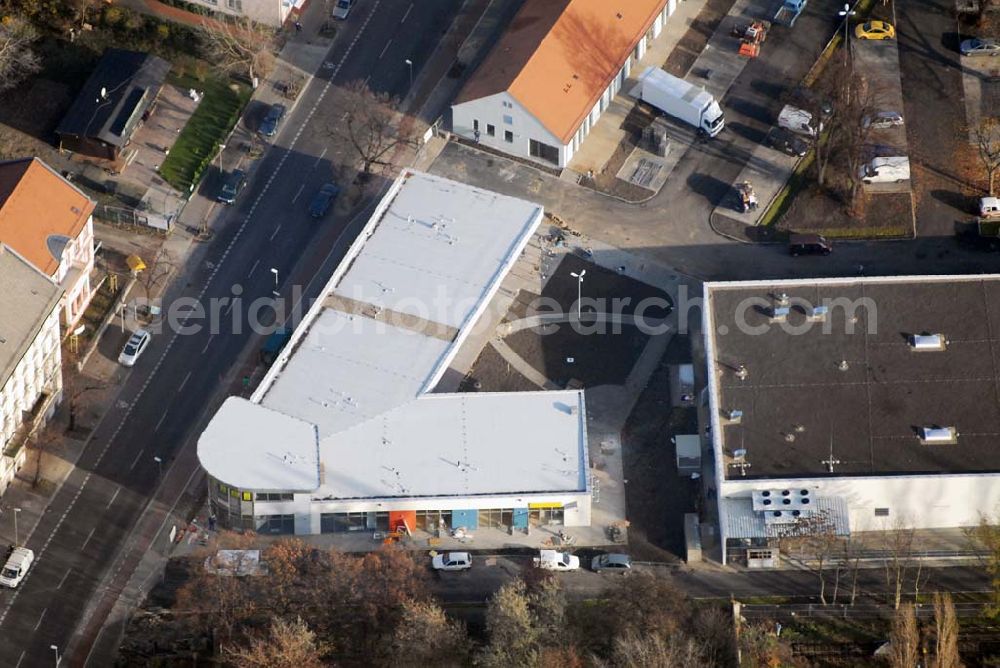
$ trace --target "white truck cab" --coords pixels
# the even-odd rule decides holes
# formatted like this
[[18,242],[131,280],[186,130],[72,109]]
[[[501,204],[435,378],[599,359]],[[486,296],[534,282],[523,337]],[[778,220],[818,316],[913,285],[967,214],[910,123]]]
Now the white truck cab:
[[981,218],[993,219],[1000,218],[1000,198],[996,197],[984,197],[980,199],[979,206],[979,214]]
[[910,167],[908,157],[876,157],[869,162],[861,166],[859,170],[859,177],[865,184],[880,183],[901,183],[910,179]]
[[563,552],[559,552],[555,550],[540,550],[539,557],[534,558],[533,562],[536,567],[546,570],[565,571],[579,570],[580,565],[579,557]]
[[11,588],[15,588],[21,583],[32,564],[34,560],[34,554],[32,550],[22,547],[15,547],[11,551],[4,565],[0,571],[0,585]]

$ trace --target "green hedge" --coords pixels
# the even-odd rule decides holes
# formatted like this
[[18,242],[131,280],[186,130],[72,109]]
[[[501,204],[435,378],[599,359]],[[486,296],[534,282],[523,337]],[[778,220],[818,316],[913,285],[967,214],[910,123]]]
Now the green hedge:
[[219,151],[219,144],[223,142],[237,122],[252,93],[250,87],[221,78],[209,78],[204,81],[197,81],[188,77],[171,77],[171,83],[184,88],[193,88],[202,92],[204,97],[180,134],[160,168],[160,174],[166,181],[179,190],[187,192],[198,182]]

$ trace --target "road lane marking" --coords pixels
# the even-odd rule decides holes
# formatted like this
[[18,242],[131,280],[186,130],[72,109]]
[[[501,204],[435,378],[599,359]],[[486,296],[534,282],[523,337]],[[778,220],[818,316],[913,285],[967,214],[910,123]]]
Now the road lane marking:
[[164,413],[156,424],[154,428],[154,432],[158,431],[159,428],[163,422],[166,417],[167,413],[165,411]]
[[[328,148],[324,148],[320,155],[314,164],[314,169],[319,166],[320,163],[327,152]],[[345,116],[347,115],[345,112]]]
[[302,184],[292,199],[292,203],[295,203],[298,198],[301,194],[304,189],[304,184]]
[[[317,99],[302,125],[281,157],[275,170],[258,195],[229,245],[217,264],[212,269],[196,300],[201,302],[218,272],[220,267],[244,232],[258,204],[269,189],[272,182],[287,160],[304,129],[320,107],[325,97],[333,85],[333,81],[337,76],[376,13],[382,0],[376,0],[367,16],[321,90]],[[126,410],[118,425],[101,449],[93,468],[84,477],[64,512],[50,532],[40,549],[36,551],[36,560],[44,554],[83,492],[86,488],[96,469],[101,463],[130,416],[132,411],[154,378],[179,337],[179,334],[175,332],[145,381]],[[0,613],[0,625],[2,625],[23,589],[19,587],[6,601]],[[32,569],[26,574],[22,584],[31,578],[35,571]],[[32,527],[25,542],[30,539],[38,525]],[[91,645],[85,661],[89,658],[95,646]],[[190,316],[183,320],[184,325]]]
[[81,551],[86,549],[86,548],[94,533],[96,529],[96,525],[95,527],[93,527],[88,535],[87,539],[86,539],[81,547]]
[[111,507],[120,492],[121,488],[120,487],[116,489],[114,494],[111,498],[106,506],[106,509]]
[[186,383],[189,379],[191,377],[192,373],[193,372],[189,371],[182,381],[178,387],[178,391],[180,391],[184,387]]
[[392,38],[390,38],[387,42],[380,54],[378,59],[381,59],[384,55],[391,44],[392,42]]
[[39,618],[34,627],[33,631],[37,631],[47,611],[47,608],[44,608]]
[[144,449],[138,453],[136,457],[132,463],[130,467],[130,471],[134,469],[137,463],[142,455],[144,451]]
[[281,227],[281,224],[279,224],[271,235],[269,240],[273,240],[278,233]]
[[250,278],[258,266],[260,262],[259,258],[258,260],[255,261],[246,277]]
[[213,339],[215,335],[214,334],[209,337],[209,338],[201,352],[202,355],[204,355],[210,346]]
[[401,20],[400,21],[401,24],[405,22],[410,12],[413,8],[413,4],[411,1],[411,3],[404,14]]
[[62,586],[65,582],[72,571],[72,568],[69,568],[64,575],[57,586],[56,589],[61,589]]

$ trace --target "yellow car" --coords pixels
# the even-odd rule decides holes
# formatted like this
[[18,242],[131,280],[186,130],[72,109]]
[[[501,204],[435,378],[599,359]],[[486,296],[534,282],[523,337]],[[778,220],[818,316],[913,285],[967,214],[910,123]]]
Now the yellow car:
[[856,26],[855,35],[857,39],[876,40],[886,40],[895,38],[895,29],[891,24],[882,21],[874,20]]

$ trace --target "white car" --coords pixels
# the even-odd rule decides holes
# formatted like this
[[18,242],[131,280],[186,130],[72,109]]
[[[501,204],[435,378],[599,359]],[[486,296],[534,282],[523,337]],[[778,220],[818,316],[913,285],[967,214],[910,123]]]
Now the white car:
[[886,129],[891,127],[904,126],[904,121],[903,117],[899,112],[891,111],[880,111],[863,119],[863,128]]
[[435,555],[432,559],[432,566],[435,570],[446,571],[456,571],[470,569],[472,564],[470,553],[464,552],[452,552]]
[[148,331],[141,329],[137,329],[129,339],[118,358],[119,363],[127,367],[132,367],[140,356],[148,346],[151,337]]
[[34,559],[34,554],[32,550],[23,547],[13,548],[10,554],[0,573],[0,585],[11,588],[15,588],[21,583],[32,564]]
[[348,16],[355,3],[355,0],[337,0],[336,4],[331,13],[332,18],[341,20],[345,20]]
[[546,570],[563,571],[574,571],[580,569],[580,561],[579,557],[564,552],[560,552],[553,550],[540,550],[539,556],[533,559],[533,562],[536,567]]

